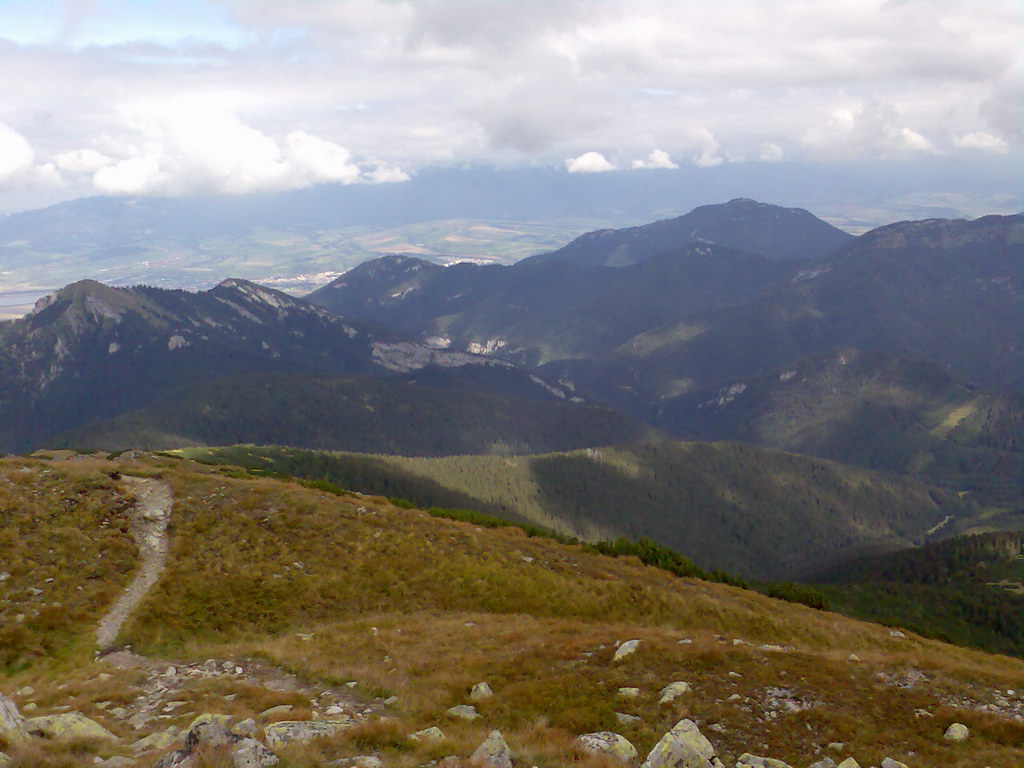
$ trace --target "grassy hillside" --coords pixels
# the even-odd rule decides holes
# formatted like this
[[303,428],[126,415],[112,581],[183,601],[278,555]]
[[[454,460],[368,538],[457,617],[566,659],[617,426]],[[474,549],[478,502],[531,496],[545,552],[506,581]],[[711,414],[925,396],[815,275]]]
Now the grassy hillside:
[[966,513],[958,500],[915,481],[743,444],[657,443],[532,456],[458,456],[434,459],[320,453],[255,447],[184,449],[179,455],[333,482],[348,488],[406,498],[423,506],[469,507],[542,526],[587,540],[649,537],[682,553],[706,569],[717,568],[753,578],[789,578],[863,552],[896,548],[924,539],[925,532],[949,517]]
[[868,620],[910,627],[923,634],[992,651],[1017,655],[1024,654],[1024,532],[1005,532],[953,538],[917,549],[864,559],[824,573],[822,587],[838,611]]
[[[129,752],[132,740],[170,725],[186,726],[200,710],[246,717],[274,704],[289,704],[298,720],[323,710],[323,695],[344,689],[379,714],[337,737],[307,747],[281,750],[282,768],[313,768],[342,757],[375,752],[396,768],[411,768],[450,754],[468,755],[491,728],[500,728],[523,764],[602,766],[573,747],[575,734],[598,730],[621,731],[644,753],[682,716],[696,720],[730,766],[743,751],[768,754],[800,767],[822,756],[833,741],[864,765],[878,765],[886,755],[910,764],[965,768],[1018,764],[1023,753],[1024,728],[1011,718],[1019,700],[1004,693],[1024,676],[1023,662],[960,649],[722,585],[680,578],[628,558],[610,558],[508,528],[490,529],[393,506],[381,497],[338,496],[271,479],[236,478],[232,470],[167,459],[125,457],[115,462],[80,458],[72,462],[4,461],[4,473],[18,472],[27,485],[53,483],[61,493],[87,482],[109,487],[111,471],[161,476],[174,490],[170,558],[161,578],[125,626],[121,639],[146,656],[131,670],[90,655],[86,617],[73,623],[83,641],[71,664],[54,666],[47,657],[0,679],[5,694],[33,686],[17,698],[46,714],[68,704],[111,729],[121,741],[111,745],[53,745],[63,753],[31,753],[9,745],[17,768],[92,764],[91,755]],[[181,678],[180,671],[219,669],[225,658],[240,669],[296,674],[301,685],[286,692],[257,684],[252,671],[226,676],[208,672]],[[470,685],[486,679],[495,696],[476,705],[483,719],[462,723],[444,718],[446,708],[466,701]],[[134,730],[110,705],[129,709],[156,700],[162,717]],[[81,539],[31,541],[25,555],[69,556]],[[674,679],[689,681],[693,691],[670,704],[659,704],[659,690]],[[962,745],[943,741],[940,734],[953,720],[969,724],[972,738]],[[412,742],[407,734],[437,723],[447,738],[435,745]],[[618,642],[640,639],[639,651],[619,663],[611,660]],[[50,589],[64,589],[81,577],[63,568]],[[6,596],[19,607],[31,599],[19,591]],[[639,689],[634,699],[616,695],[624,685]],[[622,725],[615,712],[640,718]]]
[[[161,450],[186,446],[246,443],[299,446],[304,448],[431,456],[465,453],[500,454],[562,450],[654,435],[654,430],[609,409],[559,402],[523,374],[518,389],[509,387],[509,371],[475,370],[424,372],[424,379],[459,390],[416,383],[290,373],[269,373],[220,378],[189,387],[146,408],[69,432],[50,441],[52,446],[108,450],[139,448]],[[460,384],[485,390],[464,391],[453,377],[475,377]],[[491,373],[503,374],[492,381],[483,380]]]

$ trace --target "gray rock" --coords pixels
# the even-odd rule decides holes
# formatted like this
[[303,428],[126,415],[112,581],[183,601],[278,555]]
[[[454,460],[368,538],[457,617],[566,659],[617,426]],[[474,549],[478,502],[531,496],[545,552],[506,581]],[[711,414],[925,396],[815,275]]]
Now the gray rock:
[[45,737],[59,740],[76,739],[92,739],[110,741],[116,741],[117,737],[101,725],[79,713],[70,712],[62,714],[43,716],[29,719],[24,722],[25,729],[31,734],[37,734]]
[[650,752],[641,768],[713,768],[714,748],[708,740],[702,735],[694,722],[684,718],[663,736]]
[[469,760],[471,764],[480,768],[513,768],[512,753],[499,730],[493,730],[474,752]]
[[689,683],[680,681],[676,681],[669,684],[661,690],[659,702],[661,704],[669,703],[678,697],[691,691]]
[[331,768],[384,768],[384,764],[382,760],[375,756],[365,755],[338,759],[326,764]]
[[757,756],[747,753],[743,753],[739,758],[735,768],[793,768],[783,761],[771,758]]
[[231,751],[231,757],[234,768],[269,768],[278,764],[279,760],[265,745],[251,737],[245,737],[238,741]]
[[230,731],[233,735],[241,737],[252,736],[257,732],[257,725],[254,719],[250,717],[243,720],[233,726]]
[[615,758],[626,764],[633,764],[639,756],[633,744],[621,735],[611,732],[595,732],[581,735],[577,740],[580,745],[585,751],[596,754],[604,754]]
[[888,757],[886,757],[882,762],[880,768],[908,768],[908,766],[903,763]]
[[483,701],[492,697],[493,693],[487,682],[479,682],[473,686],[469,697],[471,701],[478,702]]
[[26,697],[31,696],[36,692],[32,686],[24,686],[17,691],[16,695],[20,697]]
[[837,768],[836,763],[830,758],[826,757],[810,765],[808,768]]
[[620,724],[629,725],[641,720],[641,717],[625,713],[617,712],[615,714],[616,719]]
[[640,695],[640,689],[635,687],[620,687],[617,692],[617,695],[624,698],[634,698]]
[[0,694],[0,733],[8,742],[17,743],[26,740],[28,736],[23,717],[20,713],[16,704],[12,699]]
[[178,740],[179,732],[176,727],[171,727],[164,731],[154,733],[135,742],[132,746],[132,750],[137,754],[149,751],[165,749],[173,744]]
[[468,705],[457,705],[448,709],[446,713],[451,718],[466,720],[471,721],[480,717],[474,706]]
[[968,727],[966,725],[959,723],[952,723],[947,729],[944,734],[943,738],[949,741],[959,742],[967,739],[970,734]]
[[292,705],[278,705],[265,710],[258,715],[260,718],[269,719],[284,717],[290,714],[294,708]]
[[624,642],[618,646],[613,658],[613,661],[619,661],[632,654],[637,650],[641,642],[639,639],[633,639]]
[[[96,764],[96,768],[133,768],[137,765],[136,761],[120,756],[114,756]],[[2,761],[0,761],[0,765],[3,765]]]
[[205,720],[191,726],[184,737],[184,752],[189,756],[200,746],[216,747],[231,744],[235,739],[228,729],[226,723],[221,720]]
[[839,763],[838,768],[860,768],[859,764],[853,757],[849,757]]
[[320,738],[333,736],[352,726],[353,722],[350,717],[342,720],[298,721],[281,721],[265,726],[264,733],[268,746],[272,749],[291,742],[305,742]]
[[413,741],[418,742],[427,742],[440,741],[446,738],[444,733],[438,727],[434,726],[412,733],[409,738]]

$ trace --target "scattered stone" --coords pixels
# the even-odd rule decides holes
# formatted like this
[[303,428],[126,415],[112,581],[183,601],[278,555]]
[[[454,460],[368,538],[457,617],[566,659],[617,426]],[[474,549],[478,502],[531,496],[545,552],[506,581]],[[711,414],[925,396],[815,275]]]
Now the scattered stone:
[[631,764],[638,759],[637,749],[626,738],[618,734],[606,731],[583,734],[576,739],[584,750],[591,753],[608,755],[616,758],[624,763]]
[[[114,756],[96,764],[96,768],[134,768],[137,764],[134,760],[121,756]],[[3,761],[0,759],[0,765],[3,765]]]
[[33,712],[37,710],[38,706],[33,702],[29,702],[22,708],[24,712]]
[[852,757],[848,757],[839,764],[836,768],[861,768],[858,762]]
[[256,739],[246,736],[236,743],[231,752],[231,757],[234,768],[269,768],[278,764],[280,760],[268,748]]
[[837,752],[842,752],[845,748],[845,743],[841,742],[831,742],[826,746],[831,750]]
[[903,763],[888,757],[886,757],[882,762],[880,768],[908,768],[908,766]]
[[620,687],[617,692],[617,695],[624,698],[634,698],[640,695],[640,689],[635,687]]
[[413,741],[418,742],[427,742],[440,741],[446,738],[443,732],[438,727],[434,726],[412,733],[409,738]]
[[968,727],[966,725],[959,723],[952,723],[947,729],[944,734],[943,738],[949,741],[959,742],[967,739],[970,734]]
[[889,633],[891,637],[901,639],[906,638],[906,634],[899,630],[891,630]]
[[679,645],[685,645],[692,644],[693,640],[689,638],[685,638],[677,641]]
[[690,692],[691,688],[688,682],[677,681],[671,683],[661,690],[659,702],[661,704],[669,703],[678,697],[686,693]]
[[637,650],[641,642],[639,639],[633,639],[624,642],[618,646],[613,658],[613,661],[619,661],[632,654]]
[[285,716],[289,714],[294,710],[294,706],[290,705],[279,705],[277,706],[271,707],[263,711],[259,715],[260,718],[270,719]]
[[185,734],[183,751],[190,756],[194,750],[200,746],[216,747],[231,744],[235,740],[226,725],[229,719],[211,719],[202,720],[191,726]]
[[344,714],[346,710],[342,707],[337,705],[332,705],[325,710],[325,713],[328,717],[336,715]]
[[471,721],[481,717],[473,705],[457,705],[448,709],[446,713],[449,717],[464,720]]
[[827,757],[814,763],[807,768],[837,768],[836,764],[832,758]]
[[641,720],[639,716],[632,715],[626,713],[616,712],[615,717],[620,724],[626,725],[630,725]]
[[692,720],[684,719],[663,736],[650,752],[640,768],[713,768],[714,748]]
[[28,733],[41,735],[48,738],[60,740],[77,739],[91,739],[111,741],[116,741],[117,737],[101,725],[79,713],[66,713],[53,715],[30,718],[23,723]]
[[743,753],[739,758],[735,768],[791,768],[793,767],[783,761],[771,758],[757,756],[747,753]]
[[319,738],[332,736],[352,726],[353,722],[350,717],[343,720],[298,721],[281,721],[273,723],[265,727],[264,732],[267,744],[272,749],[291,742],[304,742]]
[[36,692],[32,686],[24,686],[17,691],[16,695],[20,697],[26,697],[31,696]]
[[257,730],[257,725],[254,719],[250,717],[243,720],[238,723],[231,728],[230,731],[233,735],[242,737],[249,736],[253,736]]
[[397,703],[399,699],[394,695],[393,695],[383,700],[383,704],[387,706],[391,706]]
[[474,752],[469,760],[471,764],[480,768],[513,768],[512,754],[504,738],[499,730],[493,730]]
[[493,693],[488,683],[486,682],[479,682],[473,686],[469,697],[471,701],[479,702],[493,697]]
[[325,764],[331,768],[384,768],[384,763],[379,757],[365,755],[338,759]]

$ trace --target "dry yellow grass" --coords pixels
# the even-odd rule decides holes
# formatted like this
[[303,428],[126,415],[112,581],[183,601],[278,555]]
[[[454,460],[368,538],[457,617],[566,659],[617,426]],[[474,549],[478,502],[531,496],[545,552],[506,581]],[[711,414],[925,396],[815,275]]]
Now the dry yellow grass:
[[[281,752],[284,766],[311,767],[339,757],[374,752],[400,768],[455,754],[467,756],[493,727],[500,728],[523,764],[598,766],[600,761],[581,754],[572,741],[579,733],[597,730],[619,731],[644,752],[683,715],[698,721],[727,764],[743,751],[778,757],[802,768],[830,741],[845,741],[862,766],[877,765],[887,755],[912,765],[968,768],[1024,765],[1024,727],[1005,718],[954,707],[965,699],[988,704],[996,691],[1024,687],[1024,663],[915,637],[895,638],[888,629],[717,584],[681,579],[628,558],[612,559],[508,529],[486,529],[393,507],[381,498],[337,497],[274,480],[236,479],[219,470],[170,459],[107,462],[93,459],[52,465],[74,482],[113,470],[161,474],[175,489],[171,559],[163,577],[125,628],[123,639],[147,654],[173,660],[260,657],[318,686],[358,681],[356,691],[371,699],[398,696],[384,720],[361,726],[333,740]],[[138,682],[121,669],[100,686],[95,664],[76,671],[39,664],[0,683],[5,693],[27,682],[35,685],[41,711],[63,700],[125,735],[97,704],[117,698],[110,685],[122,685],[128,699]],[[271,695],[242,681],[201,681],[187,688],[180,716],[163,723],[186,724],[190,711],[217,711],[244,717],[283,702],[311,712],[313,704],[305,695]],[[444,718],[447,707],[468,701],[469,688],[487,680],[496,696],[477,705],[483,719],[467,724]],[[967,745],[944,743],[941,731],[956,719],[975,730]],[[658,704],[659,689],[676,680],[688,681],[694,690],[670,705]],[[408,733],[437,724],[447,740],[434,746],[409,742]],[[611,658],[617,641],[641,638],[640,651],[617,664]],[[895,685],[910,669],[926,678],[910,689]],[[642,689],[636,700],[616,696],[624,685]],[[640,716],[636,724],[619,725],[616,711]],[[783,652],[759,648],[768,643],[793,647]],[[800,703],[799,711],[786,711],[785,698]]]

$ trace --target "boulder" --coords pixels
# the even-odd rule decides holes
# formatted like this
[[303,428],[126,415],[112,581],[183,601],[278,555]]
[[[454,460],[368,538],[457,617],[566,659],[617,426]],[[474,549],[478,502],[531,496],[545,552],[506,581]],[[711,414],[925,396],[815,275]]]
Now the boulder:
[[882,762],[880,768],[908,768],[908,766],[903,763],[888,757],[886,757]]
[[352,726],[353,722],[351,718],[343,719],[311,721],[279,721],[266,726],[264,730],[267,745],[272,749],[291,742],[305,742],[320,738],[333,736]]
[[48,738],[60,740],[79,739],[92,739],[110,741],[116,741],[117,737],[101,725],[79,713],[64,713],[33,718],[26,720],[24,724],[28,733],[41,735]]
[[616,721],[624,725],[630,725],[641,720],[639,716],[632,715],[627,713],[615,712]]
[[638,648],[641,642],[639,639],[633,639],[624,642],[618,646],[613,658],[613,661],[619,661],[635,652]]
[[685,718],[663,736],[650,752],[640,768],[712,768],[715,749],[707,739],[702,735],[694,722]]
[[691,691],[690,683],[679,681],[668,684],[660,692],[659,704],[665,704],[670,702],[678,697]]
[[256,739],[249,737],[242,737],[234,746],[231,751],[231,757],[234,768],[269,768],[278,764],[279,760],[268,748]]
[[444,733],[438,727],[434,726],[412,733],[409,738],[415,742],[427,742],[440,741],[446,738]]
[[513,768],[512,753],[499,730],[493,730],[474,752],[470,759],[470,763],[478,768]]
[[184,737],[184,750],[189,756],[200,746],[218,747],[233,743],[235,738],[228,729],[226,721],[217,719],[209,719],[191,725]]
[[24,725],[24,717],[20,714],[16,702],[0,693],[0,734],[10,743],[22,742],[29,737]]
[[451,718],[471,721],[481,717],[474,706],[468,705],[457,705],[447,709],[446,714]]
[[591,753],[608,755],[628,764],[634,763],[638,757],[637,751],[631,742],[622,736],[612,732],[596,732],[580,735],[577,740],[584,750]]
[[826,757],[808,766],[808,768],[837,768],[836,763],[830,758]]
[[943,738],[949,741],[959,742],[967,739],[970,734],[968,727],[966,725],[959,723],[952,723],[947,729],[944,734]]
[[479,682],[473,686],[469,697],[471,701],[478,702],[483,701],[492,697],[493,693],[487,682]]
[[838,768],[860,768],[859,764],[853,757],[849,757],[839,763]]
[[635,687],[620,687],[617,691],[617,695],[624,698],[633,698],[638,697],[640,693],[640,689]]

